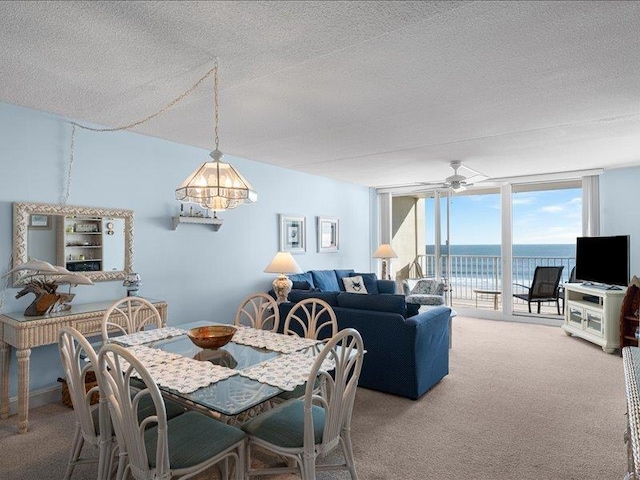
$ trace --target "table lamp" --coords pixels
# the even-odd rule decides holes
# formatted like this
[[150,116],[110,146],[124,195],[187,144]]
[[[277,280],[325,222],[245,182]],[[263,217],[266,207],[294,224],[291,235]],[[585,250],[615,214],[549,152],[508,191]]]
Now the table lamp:
[[382,280],[391,279],[387,271],[389,262],[391,258],[397,258],[398,256],[389,244],[381,244],[373,254],[373,258],[382,258]]
[[138,296],[138,291],[140,286],[142,285],[140,275],[136,273],[131,272],[131,273],[126,274],[123,284],[123,286],[127,287],[127,296]]
[[290,252],[278,252],[270,263],[264,270],[265,273],[277,273],[281,274],[273,281],[273,288],[276,295],[276,300],[278,304],[287,301],[287,297],[291,290],[292,286],[292,281],[285,275],[288,273],[302,273],[301,269],[296,262]]

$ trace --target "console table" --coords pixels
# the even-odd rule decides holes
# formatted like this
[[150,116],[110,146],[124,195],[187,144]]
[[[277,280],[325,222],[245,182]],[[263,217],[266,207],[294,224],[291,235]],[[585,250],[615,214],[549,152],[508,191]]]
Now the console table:
[[620,346],[620,336],[619,321],[622,303],[626,292],[626,288],[618,289],[608,289],[578,284],[565,283],[565,300],[566,306],[564,323],[562,327],[567,335],[574,335],[601,346],[606,353],[614,353]]
[[[59,330],[64,326],[70,326],[78,330],[85,336],[100,334],[102,319],[107,310],[116,300],[111,301],[72,305],[70,310],[44,316],[30,317],[25,317],[22,312],[16,313],[7,313],[0,315],[0,418],[4,419],[9,416],[9,364],[11,347],[15,347],[18,366],[18,409],[19,421],[18,432],[23,433],[28,431],[29,389],[29,368],[31,348],[58,343]],[[147,299],[158,309],[164,325],[166,323],[168,306],[166,301]],[[110,321],[124,325],[123,315],[113,314]],[[151,315],[150,309],[145,307],[141,312],[148,310]]]

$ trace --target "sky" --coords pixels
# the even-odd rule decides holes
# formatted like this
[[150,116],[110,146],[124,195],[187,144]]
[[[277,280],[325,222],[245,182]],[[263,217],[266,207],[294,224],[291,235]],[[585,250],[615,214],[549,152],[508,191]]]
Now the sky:
[[[581,189],[565,189],[544,191],[513,193],[513,244],[573,244],[582,231]],[[451,243],[460,245],[501,244],[501,207],[499,193],[489,195],[463,195],[451,197],[450,230]],[[433,200],[426,200],[427,244],[433,244]],[[443,239],[446,239],[446,201],[442,200],[442,225]]]

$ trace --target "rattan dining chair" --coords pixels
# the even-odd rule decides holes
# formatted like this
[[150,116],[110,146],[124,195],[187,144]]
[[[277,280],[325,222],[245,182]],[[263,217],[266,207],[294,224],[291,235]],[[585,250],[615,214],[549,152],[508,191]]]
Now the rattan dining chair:
[[[102,320],[101,330],[103,340],[107,340],[110,336],[109,333],[114,331],[124,334],[131,334],[142,330],[149,325],[154,325],[158,328],[162,328],[163,322],[159,312],[153,304],[144,298],[129,296],[116,301],[106,310]],[[124,326],[116,322],[116,317],[124,319]]]
[[[243,424],[242,429],[248,434],[246,476],[288,473],[299,473],[303,480],[316,480],[315,471],[347,469],[352,479],[357,480],[351,437],[351,421],[357,385],[362,365],[364,350],[362,339],[356,329],[344,329],[332,338],[319,353],[308,377],[304,397],[287,401]],[[258,469],[251,469],[251,451],[253,446],[260,446],[295,462],[295,466]],[[339,446],[343,449],[344,463],[328,465],[316,465],[316,459],[326,456]],[[325,358],[335,362],[335,369],[330,373],[322,369]],[[316,378],[320,378],[320,388],[316,390],[313,383]]]
[[310,339],[316,339],[329,338],[335,336],[338,330],[337,319],[332,307],[326,301],[316,298],[306,298],[296,303],[291,309],[286,317],[283,329],[283,333],[289,335],[296,335]]
[[[286,317],[283,329],[283,333],[289,335],[296,335],[310,339],[324,339],[334,337],[338,330],[337,319],[332,307],[326,301],[316,298],[307,298],[296,303],[291,309]],[[272,399],[270,405],[276,404],[289,399],[302,397],[304,393],[305,385],[301,385],[292,391],[284,391]],[[319,350],[320,346],[315,348]]]
[[[233,459],[236,480],[240,480],[244,477],[245,451],[245,434],[239,429],[225,424],[201,413],[190,411],[172,419],[168,419],[162,397],[157,385],[147,370],[130,351],[116,344],[108,344],[99,351],[99,375],[103,393],[107,397],[111,419],[118,442],[127,452],[127,463],[123,471],[119,472],[118,480],[125,479],[130,475],[139,480],[189,478],[217,464],[220,468],[222,479],[229,479],[229,459]],[[150,398],[155,407],[155,412],[142,418],[137,412],[137,406],[145,398]],[[134,372],[138,378],[135,387],[132,381]],[[145,387],[139,388],[141,382]]]
[[[91,398],[100,391],[98,384],[87,390],[85,384],[87,373],[94,371],[98,364],[98,359],[94,350],[85,337],[77,330],[71,327],[65,326],[60,331],[58,339],[59,351],[72,405],[74,410],[76,422],[70,457],[64,478],[70,479],[77,464],[98,463],[98,479],[108,478],[108,473],[112,470],[117,444],[111,432],[107,407],[104,397],[100,396],[98,409],[91,406]],[[80,458],[85,443],[98,450],[98,457]],[[120,456],[120,462],[124,461],[125,456]]]
[[245,325],[257,329],[262,329],[277,332],[279,325],[279,309],[275,299],[266,293],[257,293],[249,296],[243,300],[237,310],[234,322],[235,325]]

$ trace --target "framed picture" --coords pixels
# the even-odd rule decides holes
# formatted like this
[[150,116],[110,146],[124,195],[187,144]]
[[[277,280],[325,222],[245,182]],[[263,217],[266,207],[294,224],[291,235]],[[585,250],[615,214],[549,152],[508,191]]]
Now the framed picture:
[[47,215],[31,214],[29,217],[29,223],[28,227],[31,229],[51,229],[51,216]]
[[286,251],[293,254],[300,253],[306,253],[306,224],[304,216],[299,216],[283,214],[279,214],[280,224],[280,251]]
[[339,221],[337,218],[329,217],[325,217],[317,216],[317,244],[318,252],[321,253],[337,252],[339,249]]

